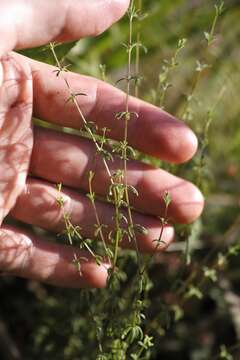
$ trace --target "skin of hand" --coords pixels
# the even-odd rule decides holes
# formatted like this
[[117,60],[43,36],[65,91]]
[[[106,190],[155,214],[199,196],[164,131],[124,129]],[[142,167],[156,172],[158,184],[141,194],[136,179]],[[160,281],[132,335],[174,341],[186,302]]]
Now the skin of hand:
[[[80,129],[83,124],[74,104],[65,102],[69,95],[65,80],[54,73],[54,67],[28,59],[12,51],[46,44],[52,41],[69,41],[100,34],[123,16],[129,5],[129,0],[41,0],[11,0],[0,0],[0,110],[0,269],[2,273],[33,279],[58,286],[73,287],[102,287],[106,286],[108,263],[98,266],[90,255],[72,247],[50,242],[28,231],[14,225],[7,225],[12,218],[26,224],[32,224],[57,234],[64,230],[63,211],[57,203],[58,194],[55,183],[63,183],[62,194],[64,201],[64,211],[69,213],[73,224],[81,226],[83,235],[87,237],[93,236],[95,217],[91,204],[85,195],[88,191],[88,174],[90,170],[96,172],[93,183],[94,191],[101,196],[106,195],[109,179],[101,159],[96,153],[94,144],[89,140],[76,136],[32,126],[32,115],[54,124]],[[159,236],[161,225],[157,219],[164,211],[163,193],[168,190],[171,194],[172,200],[169,210],[169,216],[172,222],[187,223],[194,221],[202,212],[204,202],[202,194],[193,184],[163,171],[137,161],[130,160],[126,174],[128,183],[136,188],[141,196],[132,196],[131,203],[136,210],[133,214],[134,222],[146,226],[148,235],[138,235],[137,241],[141,251],[151,253],[157,248],[153,241]],[[146,153],[170,162],[179,163],[187,161],[195,154],[197,147],[197,139],[193,132],[183,123],[160,109],[135,98],[130,98],[130,110],[138,113],[139,117],[129,123],[129,142],[131,146]],[[86,92],[87,96],[78,98],[79,105],[85,117],[97,123],[99,127],[111,128],[110,137],[117,140],[123,139],[124,125],[122,121],[116,121],[115,114],[124,110],[126,94],[102,81],[69,72],[64,75],[74,91]],[[96,205],[101,221],[111,229],[114,209],[110,204],[96,200]],[[172,241],[174,237],[173,227],[169,225],[164,228],[163,237],[164,245],[157,250],[163,251]],[[73,264],[74,254],[83,259],[81,275]],[[120,159],[116,158],[109,165],[112,172],[121,166]],[[122,246],[127,247],[132,245],[123,241]]]

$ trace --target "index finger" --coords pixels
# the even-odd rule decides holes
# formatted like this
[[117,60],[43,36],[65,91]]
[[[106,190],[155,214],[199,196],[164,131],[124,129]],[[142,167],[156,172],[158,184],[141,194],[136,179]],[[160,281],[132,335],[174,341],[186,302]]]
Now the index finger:
[[88,36],[94,36],[100,34],[120,18],[128,8],[129,0],[40,0],[10,0],[1,0],[0,5],[0,57],[4,54],[14,49],[20,49],[39,46],[54,41],[72,41]]
[[[124,139],[124,131],[125,127],[124,120],[116,118],[116,114],[124,112],[126,108],[126,94],[108,83],[89,77],[69,72],[65,73],[63,77],[57,77],[55,71],[55,67],[32,60],[28,60],[33,72],[33,88],[34,90],[33,107],[34,116],[40,119],[62,126],[71,127],[77,129],[81,129],[83,125],[83,120],[76,106],[73,102],[66,102],[70,95],[69,90],[66,85],[65,80],[69,83],[73,93],[83,93],[87,96],[77,96],[76,99],[85,118],[96,123],[100,130],[104,128],[109,128],[108,137],[120,141]],[[197,138],[191,129],[183,122],[159,108],[136,98],[130,96],[129,101],[129,111],[138,115],[132,116],[128,126],[128,142],[132,147],[145,153],[174,163],[181,163],[190,159],[195,154],[198,144]]]

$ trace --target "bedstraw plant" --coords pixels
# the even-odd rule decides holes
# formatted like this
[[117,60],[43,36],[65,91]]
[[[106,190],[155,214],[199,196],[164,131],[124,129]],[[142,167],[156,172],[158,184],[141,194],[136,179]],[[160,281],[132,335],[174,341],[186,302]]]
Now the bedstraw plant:
[[[131,94],[139,97],[142,79],[140,65],[141,52],[147,50],[142,42],[141,22],[145,17],[142,0],[132,0],[127,14],[129,30],[127,42],[123,44],[126,54],[126,75],[117,81],[115,85],[124,84],[126,93],[125,108],[115,115],[115,120],[124,122],[124,138],[118,142],[108,139],[109,128],[100,129],[85,117],[78,100],[81,96],[89,96],[80,90],[75,93],[65,75],[68,70],[59,60],[55,52],[56,44],[49,44],[56,63],[56,76],[64,79],[69,95],[65,102],[72,102],[77,109],[82,126],[79,130],[87,135],[95,145],[96,154],[102,161],[109,180],[106,201],[114,205],[115,212],[113,218],[115,230],[110,230],[107,225],[102,223],[96,205],[97,195],[94,189],[94,172],[90,171],[88,175],[89,188],[87,196],[95,213],[94,240],[85,239],[81,234],[81,229],[71,223],[70,215],[65,212],[63,199],[61,195],[61,184],[58,184],[59,196],[56,200],[63,211],[66,235],[70,244],[74,244],[90,253],[99,266],[104,259],[108,259],[109,264],[107,288],[103,290],[82,291],[82,299],[87,305],[97,345],[93,355],[97,360],[150,359],[156,345],[154,335],[164,336],[171,325],[183,318],[185,305],[194,298],[200,301],[203,299],[206,282],[217,282],[223,268],[231,257],[239,254],[239,244],[233,244],[222,252],[215,248],[198,264],[192,263],[190,250],[191,246],[190,242],[197,225],[188,226],[180,230],[185,241],[179,257],[183,259],[181,270],[171,287],[171,302],[160,299],[155,313],[149,315],[148,308],[151,301],[150,295],[153,288],[149,270],[154,257],[142,255],[139,250],[136,235],[147,231],[142,225],[134,223],[130,196],[141,196],[134,187],[127,185],[128,160],[137,156],[128,142],[128,134],[129,124],[133,118],[138,118],[138,114],[130,111],[129,102]],[[171,95],[168,90],[172,87],[171,73],[176,71],[180,65],[180,55],[187,45],[187,38],[178,40],[176,50],[170,60],[165,59],[159,76],[157,88],[152,91],[152,102],[164,108],[166,97]],[[200,134],[200,149],[193,168],[197,185],[203,188],[204,171],[206,152],[209,142],[209,130],[214,117],[215,109],[226,90],[222,88],[212,109],[207,110],[206,119]],[[186,100],[179,111],[186,122],[191,123],[195,113],[193,102],[198,100],[195,94],[201,80],[201,76],[210,66],[204,58],[196,60],[196,67]],[[215,15],[209,31],[203,32],[205,55],[214,42],[217,23],[224,10],[224,3],[221,1],[215,4]],[[158,219],[162,227],[158,237],[155,241],[157,251],[162,245],[163,228],[168,224],[168,209],[172,200],[170,192],[166,192],[163,197],[166,212]],[[223,343],[215,359],[231,359],[231,355]],[[135,252],[121,253],[121,244],[124,240],[132,244]],[[116,157],[120,158],[122,167],[112,173],[110,164]],[[81,275],[81,260],[75,254],[73,260]],[[102,78],[106,80],[106,67],[101,65]],[[130,275],[125,269],[131,260]],[[99,239],[98,246],[94,241]]]
[[[71,89],[71,85],[63,75],[68,69],[61,64],[57,57],[55,50],[56,44],[49,44],[57,65],[56,76],[62,76],[69,92],[69,98],[65,101],[74,103],[84,127],[79,130],[84,130],[95,145],[97,155],[101,157],[106,171],[109,177],[110,183],[108,192],[107,201],[114,204],[115,210],[114,218],[115,226],[114,231],[107,231],[107,224],[102,224],[95,204],[96,196],[93,186],[94,172],[90,171],[89,176],[89,192],[87,196],[92,205],[96,220],[94,236],[102,242],[101,254],[95,253],[88,241],[84,240],[79,227],[73,226],[69,215],[64,210],[64,202],[61,196],[61,184],[58,185],[59,195],[57,201],[63,211],[67,237],[71,245],[77,241],[80,247],[88,251],[95,259],[98,265],[101,264],[101,260],[106,257],[111,265],[108,280],[108,297],[103,305],[103,319],[97,327],[97,336],[99,353],[97,359],[123,359],[129,356],[133,359],[140,359],[153,345],[153,338],[143,331],[142,324],[145,319],[144,310],[145,306],[144,299],[148,284],[146,264],[142,261],[137,242],[137,232],[145,233],[147,230],[140,224],[134,224],[129,195],[130,191],[134,196],[141,196],[133,186],[127,184],[127,161],[134,156],[134,151],[128,143],[128,124],[134,116],[138,118],[138,114],[130,111],[129,100],[133,86],[137,95],[140,78],[139,69],[141,48],[147,51],[140,42],[140,29],[137,34],[137,42],[133,37],[133,31],[134,21],[139,22],[142,16],[141,12],[142,8],[141,0],[137,5],[132,1],[128,10],[129,28],[129,38],[127,43],[123,44],[127,54],[127,72],[125,77],[120,79],[117,83],[124,81],[126,85],[126,94],[125,109],[115,115],[116,121],[124,121],[124,136],[123,140],[112,145],[106,137],[108,129],[101,129],[100,135],[97,126],[85,118],[78,101],[79,96],[88,96],[80,91],[76,93]],[[128,310],[128,317],[121,322],[115,319],[120,310],[118,301],[113,300],[118,293],[121,280],[121,272],[118,268],[119,250],[124,237],[132,244],[136,252],[137,274],[137,282],[131,294],[132,302],[131,306]],[[167,210],[171,200],[170,193],[165,193],[164,200],[166,205],[165,218],[160,218],[161,224],[161,231],[156,242],[156,250],[160,246],[164,227],[167,223]],[[122,161],[122,168],[113,173],[110,172],[109,162],[114,161],[114,156],[120,157]],[[136,52],[136,73],[132,74],[133,53]],[[81,261],[75,254],[73,260],[81,273]],[[107,334],[108,341],[103,344],[102,339]],[[94,324],[99,316],[93,315],[92,320]],[[126,215],[122,214],[124,208]],[[89,306],[91,310],[91,300]],[[106,319],[109,319],[105,325]]]

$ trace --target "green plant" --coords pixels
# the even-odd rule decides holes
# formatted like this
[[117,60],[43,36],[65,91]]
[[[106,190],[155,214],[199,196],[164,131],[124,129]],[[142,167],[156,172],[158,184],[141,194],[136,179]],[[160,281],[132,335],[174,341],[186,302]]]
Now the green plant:
[[[83,247],[93,255],[98,264],[106,256],[113,265],[106,290],[83,291],[60,291],[38,286],[31,290],[31,296],[41,300],[34,306],[29,299],[29,291],[26,284],[26,297],[30,308],[39,312],[36,322],[29,325],[32,330],[26,347],[22,345],[27,358],[92,359],[150,359],[160,358],[168,360],[179,358],[190,360],[230,359],[239,357],[238,317],[239,267],[239,240],[238,171],[239,145],[238,116],[239,108],[237,95],[239,66],[236,60],[236,43],[239,33],[239,5],[233,1],[227,5],[220,18],[221,3],[217,2],[214,15],[212,5],[207,2],[161,1],[135,2],[143,8],[134,17],[132,29],[133,42],[127,41],[130,26],[129,17],[98,41],[84,40],[86,60],[78,61],[75,51],[65,57],[79,70],[96,74],[115,83],[120,76],[119,86],[130,87],[131,92],[160,103],[168,110],[181,116],[197,131],[200,142],[199,153],[193,161],[186,165],[172,166],[138,153],[134,153],[127,143],[108,143],[107,128],[99,135],[99,129],[85,119],[84,130],[95,143],[96,151],[108,164],[114,156],[120,156],[123,166],[119,171],[111,175],[108,200],[115,205],[116,215],[114,219],[118,232],[108,234],[108,229],[101,223],[95,209],[95,236],[100,240],[98,244],[81,236],[81,230],[72,226],[70,217],[65,213],[66,231],[66,240]],[[202,219],[192,226],[177,227],[177,237],[179,241],[171,246],[168,252],[155,257],[142,255],[131,251],[122,252],[120,246],[122,236],[127,236],[134,245],[134,233],[145,230],[139,225],[128,228],[131,207],[126,202],[126,191],[136,193],[133,188],[126,189],[124,171],[125,161],[134,155],[146,161],[168,169],[197,183],[208,194],[206,211]],[[24,320],[24,304],[19,296],[17,305],[2,304],[3,309],[14,314],[21,313]],[[116,120],[127,124],[138,114],[130,114],[126,106],[123,112],[116,114]],[[94,174],[90,172],[88,196],[93,208],[97,197],[94,190]],[[80,96],[87,96],[80,90],[76,93],[71,92],[71,84],[66,84],[69,89],[69,101],[75,102]],[[125,76],[118,75],[129,60],[130,45],[134,45],[131,54],[130,69]],[[158,221],[163,225],[167,220],[167,205],[171,198],[165,193],[166,214]],[[148,54],[141,58],[141,41],[147,42]],[[65,63],[60,63],[58,76],[65,76]],[[118,49],[116,43],[126,42],[125,51]],[[59,206],[65,207],[61,200],[61,187],[59,184]],[[52,50],[59,51],[62,45],[52,44]],[[76,266],[81,270],[81,259],[75,259]],[[111,35],[114,39],[114,53],[111,52]],[[9,326],[12,332],[17,331],[13,321]],[[166,83],[159,87],[159,67],[161,79]],[[180,42],[181,38],[187,39],[183,49]],[[98,60],[102,64],[100,72],[97,65]],[[209,36],[204,35],[203,29],[207,29]],[[181,22],[178,21],[178,10],[181,15]],[[161,233],[156,244],[161,243]],[[145,9],[148,9],[148,16],[144,16]],[[14,298],[18,292],[14,287]],[[122,205],[128,211],[122,212]],[[87,69],[86,62],[92,65]],[[95,57],[91,58],[92,51]]]
[[[149,350],[153,345],[153,337],[149,337],[142,328],[145,317],[144,313],[145,303],[144,299],[147,295],[147,291],[149,287],[149,282],[147,274],[148,264],[143,264],[137,243],[136,232],[143,233],[147,231],[141,224],[134,224],[129,195],[129,191],[135,196],[140,196],[135,188],[127,184],[127,163],[130,157],[134,155],[134,151],[128,143],[128,127],[132,117],[138,117],[138,113],[131,113],[129,106],[129,100],[131,92],[131,84],[134,83],[136,95],[138,92],[139,78],[140,49],[145,47],[140,43],[140,30],[137,34],[137,43],[133,38],[133,27],[135,21],[140,21],[142,16],[141,12],[142,8],[141,0],[135,7],[135,1],[131,1],[128,12],[129,24],[129,36],[128,43],[124,44],[127,54],[127,71],[126,76],[117,82],[126,81],[126,98],[124,111],[116,114],[116,121],[124,121],[124,139],[107,150],[106,145],[110,145],[106,136],[108,129],[102,129],[102,135],[98,135],[98,129],[93,123],[89,123],[84,116],[77,99],[80,96],[88,96],[81,92],[73,92],[71,85],[64,75],[68,68],[59,62],[55,49],[56,44],[50,44],[50,48],[57,65],[56,76],[63,76],[70,95],[66,102],[71,101],[75,106],[83,123],[83,128],[95,145],[97,154],[101,156],[110,181],[107,200],[115,206],[115,230],[108,233],[109,245],[102,230],[108,226],[101,223],[95,202],[96,197],[92,183],[95,174],[90,170],[89,177],[89,191],[87,195],[93,207],[96,219],[95,230],[95,237],[101,240],[103,247],[103,254],[94,253],[88,241],[84,240],[80,233],[80,228],[72,225],[70,217],[64,210],[64,203],[61,196],[61,184],[58,185],[59,195],[57,201],[63,211],[67,237],[72,246],[74,239],[79,243],[80,248],[85,248],[95,259],[98,265],[105,255],[111,265],[109,272],[108,286],[109,292],[102,309],[103,317],[112,319],[105,326],[96,313],[92,318],[94,323],[98,318],[97,335],[99,353],[97,359],[123,359],[129,356],[134,359],[139,359],[145,354],[150,354]],[[128,239],[129,243],[133,243],[136,252],[137,274],[137,283],[131,295],[133,301],[127,310],[128,314],[120,325],[116,326],[116,319],[114,315],[120,311],[117,297],[121,280],[121,272],[118,268],[119,250],[124,237]],[[167,213],[171,200],[170,193],[165,193],[164,200],[166,208],[164,217],[160,218],[161,224],[161,230],[159,236],[156,240],[156,250],[161,246],[164,227],[167,223]],[[112,174],[110,170],[108,162],[113,160],[113,155],[118,156],[122,159],[123,167]],[[134,50],[136,54],[135,69],[136,74],[132,75],[131,70]],[[81,261],[75,254],[73,259],[81,273]],[[102,336],[108,337],[107,344],[100,340]],[[122,212],[122,208],[126,209],[126,217]],[[121,226],[124,219],[125,227]],[[91,301],[88,305],[91,309]],[[175,56],[175,61],[178,51]]]
[[[87,195],[94,210],[96,220],[95,229],[95,237],[101,240],[100,254],[93,251],[90,240],[84,240],[80,233],[80,229],[72,225],[68,214],[64,214],[67,236],[72,246],[74,237],[79,243],[81,248],[85,248],[95,259],[97,264],[101,264],[102,259],[106,256],[111,266],[109,273],[108,286],[101,305],[94,309],[91,295],[87,294],[92,322],[96,327],[96,336],[98,347],[97,359],[146,359],[151,357],[151,349],[154,345],[154,338],[145,331],[146,321],[145,310],[148,303],[149,292],[152,286],[148,273],[149,265],[153,257],[147,260],[141,257],[137,243],[136,232],[147,232],[141,224],[133,224],[132,209],[130,202],[129,191],[136,196],[141,196],[134,187],[127,185],[127,161],[136,154],[128,143],[128,126],[133,116],[138,118],[138,114],[130,111],[129,100],[133,83],[135,96],[139,94],[140,74],[140,50],[145,48],[141,42],[140,22],[144,17],[142,13],[142,2],[132,0],[128,11],[129,27],[129,35],[128,42],[123,44],[127,54],[127,75],[116,82],[126,82],[126,98],[124,111],[116,114],[116,121],[124,121],[124,139],[112,145],[107,138],[108,129],[102,129],[99,137],[99,129],[85,118],[77,100],[78,96],[88,96],[80,91],[74,94],[69,82],[64,77],[64,73],[68,69],[59,62],[55,49],[57,44],[50,44],[50,48],[57,65],[56,76],[63,76],[69,93],[68,101],[73,102],[83,123],[83,129],[95,145],[97,154],[101,156],[110,181],[107,200],[115,206],[115,230],[110,232],[106,238],[107,225],[101,223],[95,202],[96,196],[93,187],[94,172],[89,172],[89,191]],[[163,326],[170,326],[171,313],[174,313],[175,321],[181,319],[184,314],[183,307],[188,300],[194,297],[199,300],[203,299],[202,285],[207,279],[216,283],[219,260],[216,265],[201,267],[192,272],[180,287],[176,286],[174,291],[177,296],[178,302],[169,306],[163,303],[161,314],[163,321]],[[120,247],[124,237],[127,237],[129,242],[134,244],[136,255],[135,261],[136,267],[135,283],[128,295],[128,300],[123,304],[119,299],[119,293],[127,279],[127,275],[121,270]],[[167,91],[171,87],[170,74],[179,66],[178,57],[180,53],[186,46],[187,41],[185,38],[178,41],[177,48],[174,54],[170,60],[164,60],[164,65],[160,74],[157,89],[153,94],[156,103],[163,107]],[[197,182],[200,187],[204,164],[205,150],[208,145],[208,134],[217,102],[207,114],[206,124],[203,133],[203,139],[199,154],[200,161],[197,167]],[[190,93],[187,97],[183,118],[189,121],[193,112],[190,105],[199,83],[201,73],[210,66],[197,60],[196,75]],[[224,3],[215,4],[215,14],[210,33],[204,32],[208,48],[212,45],[218,18],[222,14]],[[168,192],[164,194],[165,215],[161,219],[161,231],[156,242],[156,250],[161,245],[164,226],[168,223],[167,216],[168,208],[171,202],[171,196]],[[123,167],[112,174],[109,167],[109,161],[113,161],[115,155],[121,158]],[[193,229],[188,228],[186,234],[186,265],[190,265],[189,254],[189,243]],[[203,276],[199,284],[194,286],[194,279],[199,276],[199,269]],[[135,60],[135,75],[132,74],[133,51],[136,55]],[[75,257],[74,261],[81,272],[81,260]],[[134,23],[137,23],[136,41],[134,41]],[[101,65],[103,78],[106,78],[106,68]],[[60,194],[58,201],[59,205],[64,209]],[[126,216],[121,212],[124,207],[126,211]],[[123,263],[127,261],[127,256],[122,259]],[[117,314],[123,314],[121,321]],[[58,185],[59,193],[61,193],[61,185]],[[182,280],[177,278],[176,283]]]

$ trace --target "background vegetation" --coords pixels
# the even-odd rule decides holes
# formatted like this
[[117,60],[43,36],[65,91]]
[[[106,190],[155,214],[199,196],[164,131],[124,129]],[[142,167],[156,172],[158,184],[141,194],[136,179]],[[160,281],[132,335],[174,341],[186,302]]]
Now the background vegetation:
[[[200,145],[198,154],[190,163],[176,167],[139,155],[143,159],[165,168],[198,184],[206,195],[206,207],[202,218],[190,227],[177,227],[177,242],[171,246],[167,253],[156,256],[149,272],[151,283],[146,304],[144,331],[156,339],[150,353],[146,352],[143,359],[185,360],[240,359],[240,212],[240,178],[239,163],[240,151],[239,102],[240,84],[240,49],[238,45],[240,38],[240,5],[238,0],[226,0],[223,12],[218,20],[213,41],[208,45],[206,32],[210,33],[215,13],[215,0],[145,0],[144,11],[148,15],[141,20],[142,41],[149,51],[141,56],[141,71],[143,78],[140,88],[140,96],[163,107],[168,111],[184,119],[198,134]],[[0,285],[0,359],[61,359],[72,360],[96,359],[97,346],[96,337],[96,324],[102,320],[95,316],[95,324],[92,320],[92,314],[101,314],[106,292],[101,290],[94,293],[76,290],[57,289],[30,281],[2,277]],[[126,18],[98,39],[83,40],[73,47],[66,57],[66,61],[71,63],[74,71],[101,77],[103,68],[98,64],[105,64],[108,81],[114,82],[126,74],[126,53],[121,45],[128,37],[128,22]],[[135,277],[134,254],[128,253],[120,258],[124,266],[119,294],[115,293],[115,300],[119,302],[121,310],[127,313],[131,290]],[[45,49],[34,49],[28,55],[51,62],[51,55]],[[179,39],[187,39],[185,47],[179,52],[175,66],[169,65],[179,43]],[[59,48],[65,53],[65,48]]]

